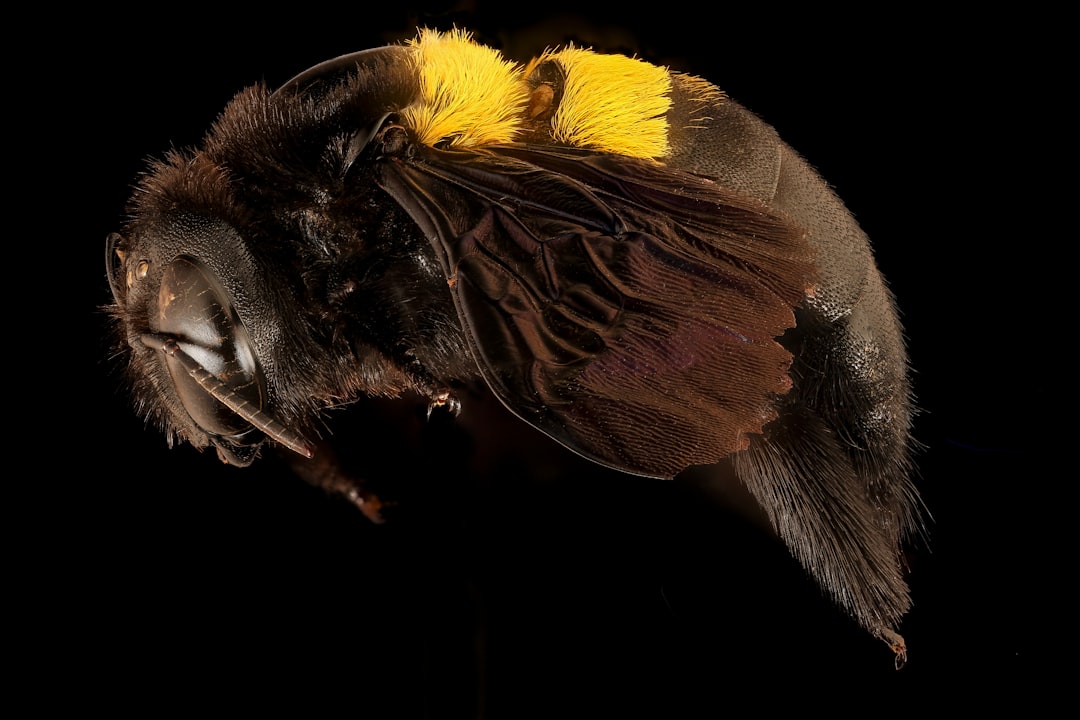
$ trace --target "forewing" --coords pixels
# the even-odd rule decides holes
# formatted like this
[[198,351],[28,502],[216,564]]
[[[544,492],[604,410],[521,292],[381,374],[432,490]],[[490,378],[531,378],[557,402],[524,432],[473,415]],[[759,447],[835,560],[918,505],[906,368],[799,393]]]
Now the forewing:
[[813,260],[802,230],[758,202],[700,178],[649,161],[563,149],[511,146],[488,153],[455,153],[426,149],[384,162],[384,185],[436,241],[459,312],[486,381],[502,401],[519,416],[585,457],[631,473],[669,477],[691,465],[712,463],[747,446],[749,436],[774,417],[773,401],[791,387],[787,372],[792,357],[775,339],[794,325],[793,308],[804,299],[813,280]]

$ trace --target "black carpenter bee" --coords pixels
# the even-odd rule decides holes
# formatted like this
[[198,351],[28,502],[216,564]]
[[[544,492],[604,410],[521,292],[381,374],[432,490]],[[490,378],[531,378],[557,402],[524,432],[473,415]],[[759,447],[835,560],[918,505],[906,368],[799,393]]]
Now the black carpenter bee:
[[524,422],[594,463],[635,475],[670,478],[694,466],[727,464],[759,504],[788,548],[836,602],[904,659],[907,648],[895,630],[910,604],[899,547],[922,526],[912,475],[911,405],[906,354],[893,299],[875,265],[867,238],[824,180],[769,127],[710,83],[635,59],[566,46],[519,66],[460,32],[423,31],[412,42],[353,53],[312,67],[273,92],[258,84],[236,95],[197,150],[173,153],[153,165],[136,186],[126,227],[107,241],[108,277],[116,303],[111,308],[139,412],[158,423],[169,438],[215,449],[224,462],[245,467],[267,446],[286,448],[306,479],[345,494],[377,520],[380,502],[359,478],[336,469],[332,444],[322,438],[328,410],[362,398],[417,394],[430,407],[457,409],[482,388]]

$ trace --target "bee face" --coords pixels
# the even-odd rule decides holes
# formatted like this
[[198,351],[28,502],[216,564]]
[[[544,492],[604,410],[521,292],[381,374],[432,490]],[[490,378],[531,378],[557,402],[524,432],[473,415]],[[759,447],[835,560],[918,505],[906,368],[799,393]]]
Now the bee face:
[[319,438],[326,410],[362,398],[416,394],[431,407],[460,408],[479,392],[495,398],[526,424],[594,463],[635,475],[668,479],[692,467],[729,462],[797,558],[862,625],[903,651],[894,630],[909,602],[896,559],[901,536],[918,527],[916,494],[909,479],[910,409],[905,354],[896,313],[865,236],[821,178],[766,125],[706,81],[632,59],[567,48],[518,65],[461,33],[423,33],[413,42],[337,58],[300,74],[274,92],[258,85],[237,95],[200,147],[153,165],[131,202],[131,220],[106,248],[116,324],[127,356],[136,404],[171,432],[199,447],[212,444],[229,464],[248,465],[266,445],[293,453],[298,474],[371,506],[377,502],[358,479],[334,468],[334,444]]
[[[123,327],[131,353],[138,391],[148,395],[173,430],[199,448],[213,442],[223,460],[242,466],[250,463],[267,435],[258,426],[261,415],[271,404],[273,388],[263,367],[275,367],[279,360],[273,349],[279,346],[282,323],[274,312],[277,301],[238,231],[220,219],[198,214],[181,213],[165,215],[160,223],[149,224],[127,236],[112,235],[109,244],[109,276],[118,308],[122,308]],[[247,410],[235,410],[229,405],[239,405]]]

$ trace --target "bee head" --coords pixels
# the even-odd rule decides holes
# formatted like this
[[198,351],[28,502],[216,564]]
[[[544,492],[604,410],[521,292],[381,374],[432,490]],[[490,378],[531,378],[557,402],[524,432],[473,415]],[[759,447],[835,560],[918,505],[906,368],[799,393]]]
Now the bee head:
[[[143,205],[123,234],[114,233],[107,240],[107,272],[115,303],[113,313],[130,354],[129,371],[142,412],[163,427],[170,439],[177,437],[201,448],[213,445],[224,462],[242,467],[251,463],[268,437],[308,457],[312,454],[311,443],[276,417],[283,405],[273,379],[284,359],[275,351],[289,322],[281,313],[281,288],[274,289],[238,227],[239,215],[230,223],[218,202],[214,211],[185,209],[159,199],[172,197],[177,188],[163,189],[169,173],[160,168],[151,187],[143,190],[158,200]],[[202,188],[224,198],[220,188]]]

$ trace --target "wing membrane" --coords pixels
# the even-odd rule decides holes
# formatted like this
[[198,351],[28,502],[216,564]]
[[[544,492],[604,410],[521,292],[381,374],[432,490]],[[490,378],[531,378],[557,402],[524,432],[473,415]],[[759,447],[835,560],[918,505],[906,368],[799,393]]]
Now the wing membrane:
[[802,230],[757,201],[722,188],[711,181],[643,160],[544,147],[513,146],[478,155],[419,149],[407,160],[395,159],[385,164],[385,186],[437,242],[460,314],[487,382],[509,409],[570,448],[598,462],[639,474],[669,477],[691,465],[711,463],[739,449],[774,416],[773,401],[791,386],[787,373],[792,357],[775,339],[794,326],[793,308],[804,299],[812,281],[813,259]]

